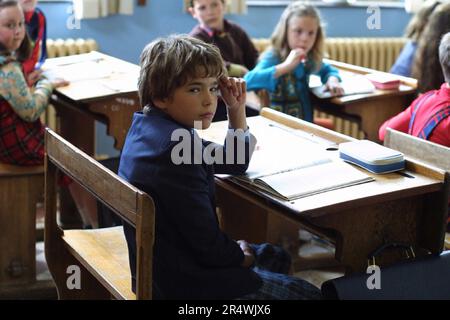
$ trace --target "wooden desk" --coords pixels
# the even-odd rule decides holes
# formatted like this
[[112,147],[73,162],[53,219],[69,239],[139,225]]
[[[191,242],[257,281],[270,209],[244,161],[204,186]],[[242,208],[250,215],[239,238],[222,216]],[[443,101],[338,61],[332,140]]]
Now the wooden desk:
[[[328,100],[313,99],[313,103],[316,109],[330,114],[343,117],[356,117],[360,122],[361,128],[364,132],[367,139],[378,142],[378,128],[388,119],[402,111],[409,106],[414,97],[417,84],[415,79],[398,76],[402,81],[398,90],[377,90],[373,93],[359,94],[333,98]],[[340,70],[363,75],[376,71],[371,69],[356,66],[336,61],[326,60],[326,61]]]
[[51,98],[51,103],[55,106],[59,120],[59,130],[63,137],[67,139],[87,153],[93,156],[95,149],[94,119],[107,124],[107,133],[113,137],[115,141],[114,147],[121,151],[134,112],[140,109],[137,91],[137,81],[139,73],[139,66],[94,51],[87,54],[57,58],[47,60],[45,66],[72,83],[68,86],[56,89]]
[[[101,121],[107,125],[107,133],[114,138],[114,146],[117,150],[121,150],[134,112],[140,110],[140,105],[137,92],[137,83],[140,67],[127,62],[95,51],[85,54],[51,59],[47,59],[45,66],[53,76],[59,76],[70,81],[70,85],[56,89],[49,102],[54,105],[58,116],[58,131],[66,139],[90,155],[95,155],[95,120]],[[80,221],[75,211],[74,203],[66,189],[61,191],[61,212],[64,212],[61,221],[66,227],[79,226]]]
[[[336,245],[335,258],[346,266],[348,271],[366,271],[368,254],[386,242],[397,242],[410,243],[416,248],[423,248],[437,254],[442,251],[444,235],[443,211],[447,210],[447,195],[444,188],[449,184],[445,177],[445,172],[427,167],[408,161],[406,175],[395,173],[380,175],[373,175],[376,181],[309,196],[293,201],[284,201],[220,176],[216,178],[217,198],[223,220],[223,229],[235,239],[246,239],[253,242],[273,241],[272,232],[283,225],[271,226],[273,217],[282,217],[330,240]],[[328,148],[342,142],[352,140],[351,138],[269,109],[263,108],[261,116],[248,119],[249,127],[254,128],[261,124],[261,119],[267,122],[273,121],[286,125],[310,136],[311,140]],[[211,128],[201,133],[204,138],[218,141],[224,136],[227,122],[212,123]],[[377,260],[377,264],[384,265],[403,257],[404,252]]]

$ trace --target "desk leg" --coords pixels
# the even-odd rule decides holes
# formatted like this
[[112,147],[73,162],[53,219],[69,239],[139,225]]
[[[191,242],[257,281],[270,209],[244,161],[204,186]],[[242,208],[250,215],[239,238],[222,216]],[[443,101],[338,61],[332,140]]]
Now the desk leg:
[[[84,113],[68,108],[65,106],[59,107],[55,105],[58,111],[59,131],[62,136],[70,142],[85,152],[90,155],[94,155],[95,151],[95,123],[93,119]],[[60,223],[63,228],[79,228],[83,224],[74,202],[67,188],[60,188]]]
[[131,93],[104,101],[94,102],[89,105],[89,110],[94,113],[99,114],[105,117],[107,121],[107,131],[108,135],[113,137],[115,142],[114,145],[115,149],[122,150],[127,133],[132,121],[133,113],[141,109],[140,106],[138,97],[136,93]]

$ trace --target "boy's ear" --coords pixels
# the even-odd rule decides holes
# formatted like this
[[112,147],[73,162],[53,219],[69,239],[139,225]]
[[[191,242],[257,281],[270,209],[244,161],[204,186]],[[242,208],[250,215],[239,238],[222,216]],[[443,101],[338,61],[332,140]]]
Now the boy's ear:
[[188,11],[192,16],[192,17],[196,18],[194,8],[192,7],[188,7],[187,11],[188,9]]
[[164,109],[168,108],[166,106],[167,99],[155,99],[153,102],[154,105],[160,109],[164,110]]

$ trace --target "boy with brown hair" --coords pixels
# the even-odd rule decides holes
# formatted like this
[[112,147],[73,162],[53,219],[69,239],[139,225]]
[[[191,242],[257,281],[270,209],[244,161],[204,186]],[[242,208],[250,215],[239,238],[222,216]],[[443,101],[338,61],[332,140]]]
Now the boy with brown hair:
[[[252,245],[243,240],[233,241],[219,227],[216,214],[214,174],[221,173],[241,175],[246,171],[255,145],[255,139],[250,133],[246,123],[245,110],[246,84],[242,79],[229,78],[225,76],[223,61],[217,48],[200,40],[184,35],[180,35],[155,40],[146,47],[141,56],[141,69],[139,81],[139,94],[143,111],[135,113],[121,156],[119,175],[132,184],[152,196],[156,209],[155,239],[153,257],[153,290],[155,299],[231,299],[238,298],[261,299],[311,299],[320,297],[319,290],[303,280],[286,275],[290,265],[290,256],[280,248],[268,244]],[[225,146],[216,145],[200,139],[194,128],[207,129],[210,125],[216,109],[219,92],[226,104],[229,123]],[[124,228],[129,250],[133,286],[135,285],[136,251],[135,230],[125,223]],[[218,161],[210,162],[203,155],[213,150]],[[180,144],[188,147],[180,149]],[[231,152],[235,156],[227,157]]]

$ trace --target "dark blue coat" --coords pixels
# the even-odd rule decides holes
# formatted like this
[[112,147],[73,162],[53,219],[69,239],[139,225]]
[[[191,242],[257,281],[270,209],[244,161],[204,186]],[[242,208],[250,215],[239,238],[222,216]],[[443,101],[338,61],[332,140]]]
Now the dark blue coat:
[[[257,290],[261,284],[260,278],[249,268],[240,267],[244,257],[239,245],[220,230],[216,214],[214,173],[242,174],[247,169],[249,158],[247,153],[245,164],[241,165],[174,164],[171,158],[172,149],[177,145],[179,141],[171,141],[172,132],[177,129],[188,129],[190,139],[196,135],[194,130],[185,128],[158,109],[152,107],[148,113],[138,112],[134,114],[132,124],[127,136],[120,160],[119,175],[132,184],[153,197],[156,207],[156,221],[153,272],[154,298],[179,299],[227,299],[239,297]],[[129,248],[130,262],[133,278],[133,290],[135,283],[135,268],[136,250],[134,229],[125,224],[125,233]],[[246,147],[254,137],[250,135],[246,139]],[[199,140],[203,148],[210,143]]]

